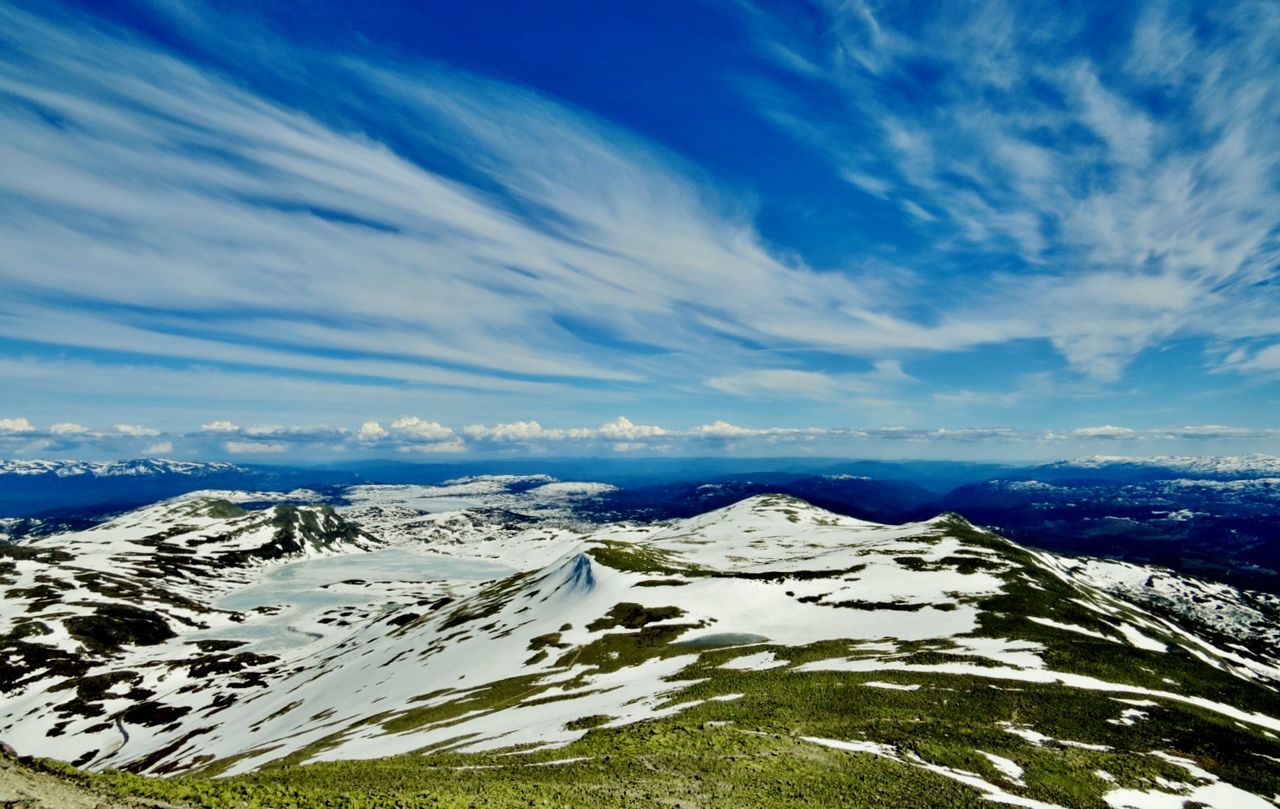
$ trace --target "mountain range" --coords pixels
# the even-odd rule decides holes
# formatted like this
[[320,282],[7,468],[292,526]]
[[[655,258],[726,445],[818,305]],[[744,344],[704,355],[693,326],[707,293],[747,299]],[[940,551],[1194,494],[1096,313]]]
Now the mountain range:
[[[83,769],[70,776],[110,792],[204,805],[465,806],[479,789],[492,805],[960,806],[1002,803],[1026,806],[1268,806],[1280,798],[1280,605],[1276,598],[1150,566],[1029,549],[950,512],[898,525],[866,521],[778,493],[756,494],[691,516],[606,521],[624,488],[537,476],[499,475],[422,485],[355,485],[333,492],[198,491],[113,516],[87,527],[1,543],[0,738],[24,754],[62,758]],[[858,478],[827,478],[837,492]]]

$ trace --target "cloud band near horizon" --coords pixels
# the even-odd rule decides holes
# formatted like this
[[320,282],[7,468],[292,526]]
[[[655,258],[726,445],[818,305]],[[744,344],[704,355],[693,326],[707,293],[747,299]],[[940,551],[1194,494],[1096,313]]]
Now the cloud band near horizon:
[[421,459],[508,457],[580,457],[625,455],[687,457],[719,455],[912,458],[967,455],[973,459],[1054,460],[1121,448],[1136,448],[1143,454],[1207,455],[1228,452],[1280,452],[1280,430],[1207,425],[1138,429],[1108,425],[1063,430],[1026,431],[997,427],[966,428],[744,427],[721,420],[684,429],[638,424],[622,416],[595,427],[548,428],[533,420],[494,424],[446,425],[410,415],[387,421],[367,420],[354,427],[243,425],[218,419],[188,431],[165,432],[142,425],[120,423],[104,429],[63,422],[40,427],[25,418],[0,418],[0,458],[55,458],[69,454],[96,459],[163,456],[183,459],[320,460],[413,457]]

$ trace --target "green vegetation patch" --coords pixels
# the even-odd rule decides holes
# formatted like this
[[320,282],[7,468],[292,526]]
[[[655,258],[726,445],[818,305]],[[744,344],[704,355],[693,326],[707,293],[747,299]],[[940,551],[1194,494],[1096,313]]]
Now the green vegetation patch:
[[645,607],[635,602],[623,602],[615,605],[605,616],[594,621],[587,625],[587,630],[593,632],[618,627],[630,629],[638,629],[649,624],[676,618],[683,616],[685,611],[675,606],[657,607]]
[[208,502],[203,510],[203,514],[211,518],[227,520],[247,516],[250,512],[238,505],[224,499],[215,499]]
[[677,554],[651,546],[636,543],[605,540],[585,552],[595,561],[617,571],[667,576],[701,576],[710,575],[709,571],[680,559]]
[[34,561],[46,564],[55,564],[74,561],[74,555],[60,549],[44,546],[20,545],[6,541],[0,541],[0,558],[21,561]]
[[124,604],[103,604],[98,606],[93,614],[66,618],[63,623],[68,632],[88,650],[95,653],[109,653],[117,651],[124,645],[156,645],[176,636],[162,616],[152,611]]

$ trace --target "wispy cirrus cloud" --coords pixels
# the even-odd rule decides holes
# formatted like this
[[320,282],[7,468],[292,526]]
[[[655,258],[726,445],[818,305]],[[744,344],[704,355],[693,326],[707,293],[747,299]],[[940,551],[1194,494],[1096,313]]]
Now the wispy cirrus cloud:
[[872,369],[862,373],[831,373],[791,368],[773,368],[744,371],[713,377],[705,383],[713,389],[737,395],[781,399],[832,399],[837,397],[855,395],[874,395],[897,391],[905,385],[918,381],[906,373],[897,360],[882,360],[875,363]]
[[[301,109],[251,90],[226,72],[177,55],[147,40],[66,14],[53,19],[5,8],[0,33],[6,50],[0,155],[7,167],[0,189],[17,202],[0,219],[7,248],[2,271],[11,294],[0,305],[0,337],[286,372],[525,394],[562,395],[573,389],[679,378],[691,345],[726,369],[748,362],[744,342],[856,353],[886,345],[930,343],[917,326],[883,315],[851,279],[772,254],[755,231],[745,208],[722,194],[697,169],[625,131],[527,90],[431,65],[384,65],[329,59],[323,68],[334,101],[321,112]],[[427,165],[465,164],[465,180]],[[361,129],[372,107],[384,129]]]
[[[842,176],[926,241],[912,263],[949,269],[929,277],[946,297],[928,334],[938,343],[960,346],[1031,339],[1046,340],[1073,366],[1100,380],[1115,380],[1141,351],[1186,335],[1226,342],[1277,334],[1275,277],[1280,251],[1280,131],[1273,114],[1280,101],[1280,10],[1265,2],[1216,5],[1152,2],[1130,7],[1101,27],[1091,7],[1027,5],[996,0],[975,4],[902,5],[814,0],[799,16],[761,5],[749,13],[761,46],[787,79],[757,79],[745,84],[756,104],[780,127],[827,155]],[[1265,350],[1231,364],[1242,372],[1271,366]]]

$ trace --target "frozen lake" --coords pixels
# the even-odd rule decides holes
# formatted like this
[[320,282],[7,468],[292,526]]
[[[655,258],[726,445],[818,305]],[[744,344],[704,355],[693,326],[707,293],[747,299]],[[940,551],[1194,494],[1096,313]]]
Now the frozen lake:
[[[427,595],[443,595],[451,582],[476,582],[503,578],[516,572],[513,568],[480,560],[468,560],[413,553],[404,549],[392,548],[372,552],[293,562],[269,571],[261,582],[231,593],[214,603],[217,608],[251,613],[244,625],[198,633],[195,637],[250,641],[245,649],[257,652],[280,652],[304,646],[320,637],[326,626],[317,622],[323,614],[346,607],[363,614]],[[280,608],[273,614],[254,614],[250,611],[265,607]]]

